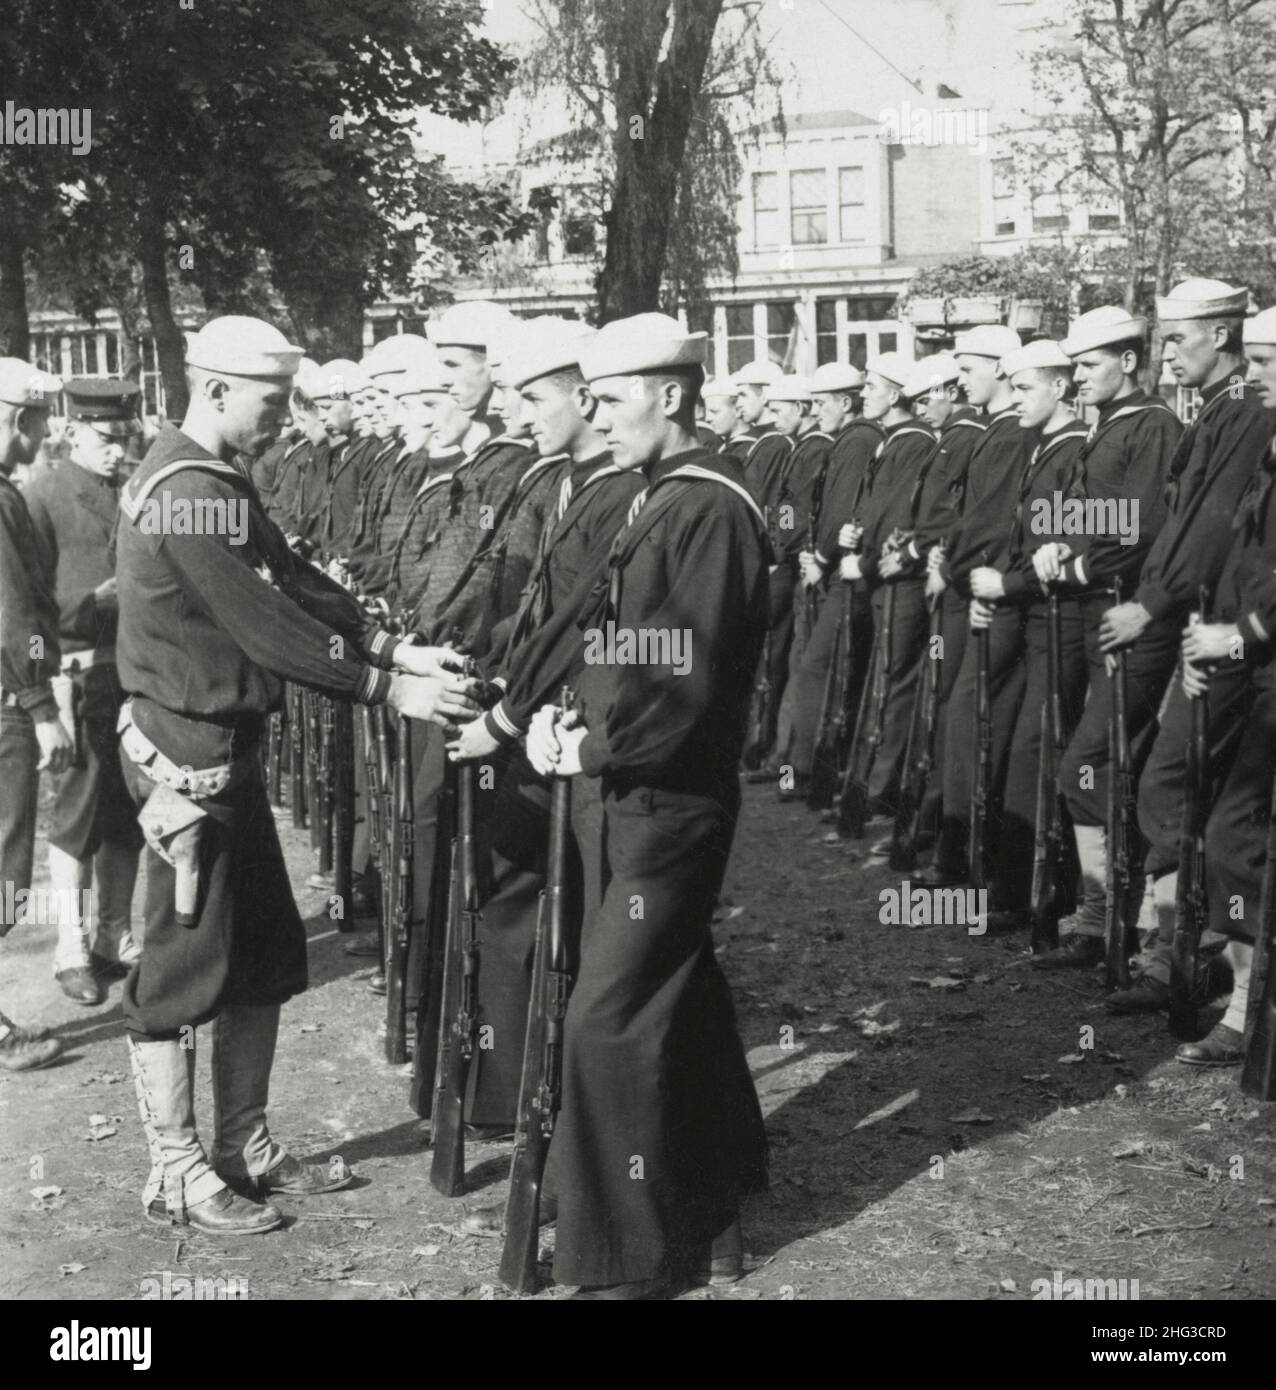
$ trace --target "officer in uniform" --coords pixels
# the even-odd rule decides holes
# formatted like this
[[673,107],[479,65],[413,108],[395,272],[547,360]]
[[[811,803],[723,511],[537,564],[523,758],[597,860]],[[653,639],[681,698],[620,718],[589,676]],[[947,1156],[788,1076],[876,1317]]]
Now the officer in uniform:
[[738,769],[754,673],[767,617],[767,542],[764,521],[734,460],[699,449],[693,420],[706,344],[665,315],[645,314],[605,325],[583,353],[580,367],[599,405],[594,421],[622,469],[641,468],[647,485],[610,554],[610,582],[578,618],[586,630],[651,628],[684,634],[691,660],[684,675],[668,664],[592,664],[583,668],[578,712],[563,724],[546,705],[528,735],[528,756],[540,772],[600,779],[604,822],[602,840],[581,849],[601,865],[602,902],[584,920],[579,971],[566,1018],[562,1108],[550,1152],[559,1204],[554,1279],[581,1286],[575,1298],[658,1298],[696,1279],[739,1277],[742,1247],[738,1220],[741,1198],[766,1186],[766,1138],[724,977],[714,955],[710,920],[732,842],[739,803]]
[[[1057,502],[1062,505],[1081,496],[1076,464],[1087,430],[1071,411],[1072,362],[1057,342],[1042,338],[1004,356],[1000,366],[1014,397],[1021,427],[1032,444],[1017,486],[1011,541],[1004,568],[980,567],[971,574],[971,592],[983,603],[1011,603],[1024,613],[1025,692],[1014,721],[1003,798],[1000,834],[991,849],[992,871],[989,895],[1006,926],[1027,925],[1036,834],[1037,782],[1042,750],[1041,713],[1052,696],[1049,678],[1050,627],[1048,593],[1040,583],[1031,558],[1037,548],[1056,539],[1041,515],[1052,520]],[[1072,732],[1084,701],[1086,686],[1083,619],[1076,598],[1060,597],[1057,604],[1059,620],[1059,666],[1057,675],[1064,740]]]
[[[1133,595],[1149,551],[1166,518],[1165,487],[1169,465],[1184,428],[1170,407],[1141,388],[1137,379],[1146,355],[1147,320],[1115,306],[1101,306],[1075,319],[1061,346],[1073,362],[1079,403],[1098,411],[1077,461],[1078,483],[1085,497],[1137,506],[1137,528],[1134,536],[1074,534],[1039,547],[1032,559],[1040,581],[1080,600],[1085,639],[1089,697],[1064,758],[1061,782],[1075,839],[1082,895],[1078,913],[1060,924],[1060,947],[1033,958],[1036,969],[1088,968],[1102,961],[1107,889],[1106,822],[1108,803],[1111,682],[1098,634],[1115,586]],[[1158,659],[1144,664],[1145,649],[1131,649],[1126,656],[1127,707],[1136,716],[1130,730],[1139,767],[1149,745],[1140,732],[1148,728],[1164,687]],[[1092,779],[1077,776],[1081,765],[1094,769]]]
[[[303,1164],[270,1138],[266,1106],[281,1003],[306,987],[306,943],[263,785],[259,743],[269,710],[278,706],[287,679],[334,697],[389,703],[411,718],[464,717],[473,707],[442,652],[410,648],[375,626],[346,591],[292,555],[281,532],[265,517],[240,457],[256,457],[276,434],[301,353],[261,320],[230,315],[207,323],[187,345],[192,398],[182,428],[166,427],[124,492],[118,538],[119,617],[117,647],[121,684],[129,698],[120,718],[127,777],[148,842],[145,952],[126,983],[124,1010],[139,1105],[153,1166],[142,1200],[149,1218],[217,1234],[252,1234],[276,1228],[283,1220],[276,1206],[251,1200],[280,1193],[313,1194],[348,1185],[348,1170]],[[195,1027],[212,1021],[216,1144],[210,1163],[197,1133],[193,1101]]]
[[[53,686],[62,697],[63,721],[76,736],[79,759],[56,780],[49,835],[49,873],[61,907],[53,969],[64,994],[80,1003],[94,1006],[105,998],[100,980],[123,978],[141,954],[130,930],[131,905],[142,838],[120,768],[117,722],[123,698],[115,668],[116,590],[112,544],[126,442],[140,435],[137,383],[103,378],[74,378],[66,383],[68,462],[33,482],[25,495],[59,608],[62,673]],[[68,905],[92,900],[96,907],[96,925]]]
[[[74,740],[61,721],[51,682],[60,665],[58,610],[51,583],[43,568],[39,545],[24,498],[10,480],[16,465],[33,463],[46,436],[49,405],[63,383],[18,358],[0,358],[0,614],[0,777],[6,792],[0,799],[0,881],[13,884],[15,896],[30,889],[33,866],[39,771],[58,775],[71,765]],[[25,1029],[0,1012],[0,1068],[23,1071],[46,1065],[62,1052],[62,1044],[41,1030]],[[6,935],[15,922],[0,922],[0,936]]]
[[333,359],[317,369],[313,375],[314,405],[326,436],[327,452],[326,503],[326,525],[320,538],[320,552],[327,561],[347,556],[352,541],[351,532],[358,505],[360,475],[354,430],[352,396],[370,384],[356,363],[348,359]]

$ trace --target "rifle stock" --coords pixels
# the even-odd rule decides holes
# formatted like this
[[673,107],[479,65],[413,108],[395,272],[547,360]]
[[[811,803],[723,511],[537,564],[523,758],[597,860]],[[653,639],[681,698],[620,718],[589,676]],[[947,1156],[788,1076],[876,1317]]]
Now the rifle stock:
[[355,819],[354,752],[354,718],[352,705],[344,701],[334,703],[334,770],[333,851],[334,895],[343,906],[342,928],[349,931],[354,929],[353,900],[353,862]]
[[809,771],[808,806],[814,810],[822,810],[831,803],[839,785],[842,771],[841,763],[845,749],[853,637],[852,622],[854,597],[852,583],[839,580],[841,589],[839,622],[833,655],[826,679],[817,738]]
[[991,782],[992,725],[989,684],[990,664],[990,635],[988,627],[973,632],[976,657],[976,760],[971,799],[969,841],[969,868],[971,884],[977,889],[986,889],[988,882],[987,853],[987,835],[989,826]]
[[905,761],[905,773],[895,820],[889,863],[893,871],[906,872],[915,868],[921,831],[922,812],[934,766],[938,721],[941,663],[933,654],[942,623],[942,605],[937,600],[930,612],[927,657],[918,686]]
[[758,674],[751,701],[751,714],[748,737],[743,762],[746,769],[751,771],[760,768],[767,751],[768,731],[771,715],[771,699],[770,670],[772,646],[772,637],[769,625],[764,639]]
[[386,945],[386,1024],[385,1055],[389,1064],[400,1065],[407,1061],[406,1020],[406,980],[409,933],[414,893],[413,874],[415,833],[411,752],[411,724],[405,717],[399,715],[393,785],[394,809],[392,825],[392,852],[390,865],[393,876],[392,903]]
[[286,692],[286,704],[288,716],[289,750],[289,798],[294,828],[304,828],[307,823],[307,809],[306,794],[307,786],[302,691],[290,682]]
[[457,788],[456,879],[449,904],[439,1048],[432,1116],[431,1184],[443,1195],[455,1196],[464,1191],[464,1108],[469,1072],[476,1042],[480,919],[474,822],[476,766],[472,762],[458,767]]
[[1105,977],[1108,990],[1129,988],[1129,905],[1135,794],[1128,736],[1125,652],[1119,648],[1113,655],[1113,712],[1109,730],[1110,764],[1107,817],[1105,924]]
[[1031,945],[1034,954],[1053,949],[1058,942],[1059,899],[1063,842],[1063,812],[1058,783],[1059,767],[1064,749],[1061,679],[1061,637],[1058,593],[1050,592],[1047,602],[1047,696],[1041,712],[1041,743],[1037,782],[1033,869],[1030,897]]
[[[1187,748],[1184,807],[1176,889],[1174,935],[1171,950],[1169,1016],[1171,1033],[1178,1038],[1196,1037],[1198,1005],[1197,972],[1200,938],[1205,925],[1204,836],[1209,812],[1208,791],[1208,695],[1202,694],[1190,701],[1190,729]],[[1206,621],[1206,596],[1203,590],[1199,596],[1199,612],[1193,616],[1196,621]]]
[[853,838],[862,838],[868,816],[869,782],[883,734],[894,616],[895,588],[888,584],[883,603],[883,615],[880,632],[875,635],[871,676],[865,688],[868,699],[867,709],[863,700],[839,806],[838,832]]
[[1276,779],[1269,805],[1265,863],[1262,883],[1261,914],[1253,950],[1246,1021],[1241,1087],[1243,1094],[1264,1101],[1276,1100],[1276,971],[1272,967],[1276,933]]
[[[567,901],[571,790],[570,779],[555,778],[552,785],[547,878],[538,913],[531,997],[526,1034],[515,1141],[505,1215],[505,1238],[499,1272],[503,1284],[519,1293],[535,1292],[542,1180],[561,1100],[564,1023],[571,986],[574,946],[569,936],[576,914]],[[564,690],[561,709],[570,708],[570,693]]]

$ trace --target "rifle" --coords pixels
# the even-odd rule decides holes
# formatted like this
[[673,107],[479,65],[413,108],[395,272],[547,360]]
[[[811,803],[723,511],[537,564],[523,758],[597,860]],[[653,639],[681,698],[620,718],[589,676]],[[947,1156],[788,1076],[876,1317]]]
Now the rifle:
[[[1110,769],[1107,814],[1107,874],[1105,912],[1105,946],[1106,982],[1109,990],[1129,988],[1129,913],[1137,798],[1128,735],[1126,652],[1119,648],[1113,655],[1113,712],[1110,727]],[[1114,587],[1115,603],[1121,603],[1121,588],[1119,580]]]
[[272,806],[282,805],[282,750],[284,719],[282,711],[276,711],[270,717],[267,743],[266,774],[268,798]]
[[853,637],[852,626],[854,596],[852,582],[839,580],[841,588],[841,612],[833,656],[826,679],[820,717],[819,731],[810,766],[807,803],[812,810],[821,810],[830,805],[840,782],[846,737]]
[[322,875],[333,871],[333,830],[335,799],[334,790],[335,740],[335,703],[326,697],[320,696],[316,698],[320,728],[319,751],[317,775],[319,799],[318,870]]
[[[334,703],[334,763],[333,850],[334,894],[347,910],[353,902],[353,858],[355,821],[354,750],[354,722],[352,705],[342,701]],[[354,930],[353,912],[343,918],[344,930]]]
[[839,802],[838,832],[854,838],[862,838],[868,816],[868,784],[883,734],[894,616],[895,588],[888,583],[884,600],[882,628],[875,636],[871,677],[866,686],[867,703],[862,699],[859,718]]
[[938,599],[931,608],[929,623],[928,657],[918,689],[906,757],[905,775],[896,816],[889,861],[892,870],[906,872],[915,867],[922,815],[935,758],[942,663],[930,655],[941,632],[942,606]]
[[319,697],[304,687],[301,693],[305,727],[306,777],[306,800],[312,852],[318,852],[321,841],[321,828],[323,813],[319,767],[321,752],[321,725],[317,705]]
[[306,776],[306,763],[302,706],[302,691],[290,683],[285,694],[288,714],[289,750],[289,798],[294,828],[303,828],[307,825]]
[[381,799],[382,795],[376,726],[378,718],[384,718],[384,706],[364,706],[360,707],[366,789],[370,860],[376,866],[378,877],[382,877],[382,838]]
[[1264,1101],[1276,1100],[1276,970],[1271,969],[1276,929],[1276,780],[1274,780],[1272,796],[1269,806],[1265,864],[1263,877],[1259,928],[1254,942],[1246,1019],[1241,1089],[1243,1094]]
[[397,742],[393,784],[392,857],[393,889],[385,953],[387,1016],[385,1046],[386,1060],[397,1066],[407,1061],[406,1024],[406,973],[410,920],[413,904],[414,812],[411,753],[411,730],[409,721],[400,714],[397,723]]
[[[1208,714],[1207,695],[1203,694],[1190,701],[1191,724],[1187,747],[1185,793],[1175,905],[1174,931],[1171,954],[1169,1016],[1171,1032],[1180,1039],[1196,1036],[1198,995],[1196,979],[1200,937],[1206,925],[1204,840],[1209,811],[1208,782]],[[1199,609],[1188,621],[1205,622],[1206,594],[1202,588],[1198,597]]]
[[990,650],[990,635],[988,627],[973,631],[976,660],[976,724],[977,752],[971,799],[969,838],[969,869],[972,886],[978,890],[987,888],[988,876],[986,856],[990,808],[992,746],[992,727],[989,684]]
[[1041,712],[1041,743],[1037,778],[1033,864],[1030,896],[1031,944],[1034,954],[1054,948],[1058,943],[1059,896],[1064,833],[1062,800],[1059,791],[1059,770],[1066,743],[1063,722],[1061,679],[1062,658],[1059,599],[1052,586],[1047,599],[1047,696]]
[[470,1065],[474,1055],[477,1030],[480,910],[475,837],[476,765],[470,762],[457,767],[457,793],[456,874],[449,905],[443,984],[442,1014],[432,1118],[433,1153],[430,1180],[442,1195],[457,1196],[464,1190],[464,1109]]
[[[542,1178],[561,1100],[564,1021],[571,987],[574,944],[568,939],[575,915],[567,901],[571,792],[570,778],[552,778],[547,879],[540,897],[534,953],[530,1009],[527,1024],[514,1147],[505,1215],[505,1240],[499,1271],[501,1282],[518,1293],[535,1292]],[[571,691],[564,687],[559,708],[564,715],[571,707]]]
[[457,892],[458,851],[455,832],[458,779],[458,764],[447,760],[444,766],[443,782],[439,798],[434,857],[430,870],[432,887],[425,925],[425,948],[421,967],[422,989],[417,1012],[417,1030],[410,1100],[414,1111],[423,1118],[429,1118],[434,1100],[443,1012],[444,959],[451,903]]
[[771,687],[769,677],[772,647],[771,631],[768,625],[764,640],[757,678],[752,697],[749,730],[743,761],[746,769],[752,771],[760,768],[767,750],[768,729],[771,718]]

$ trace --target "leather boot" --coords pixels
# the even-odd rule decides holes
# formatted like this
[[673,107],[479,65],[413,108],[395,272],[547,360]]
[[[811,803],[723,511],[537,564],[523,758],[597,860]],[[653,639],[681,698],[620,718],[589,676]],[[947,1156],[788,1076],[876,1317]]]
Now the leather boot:
[[276,1046],[280,1006],[229,1005],[214,1020],[212,1072],[215,1134],[214,1165],[222,1178],[262,1175],[284,1158],[284,1150],[271,1140],[266,1116],[270,1078]]
[[107,840],[100,847],[93,862],[98,912],[97,929],[90,959],[94,970],[100,979],[123,979],[140,957],[140,950],[131,933],[131,909],[137,874],[139,853],[131,847]]
[[1076,825],[1074,831],[1080,869],[1082,900],[1077,912],[1074,930],[1077,935],[1095,937],[1101,941],[1105,934],[1105,919],[1107,896],[1107,860],[1106,831],[1104,826]]
[[48,862],[54,901],[57,905],[57,940],[53,963],[54,976],[66,996],[85,1006],[95,1006],[103,1001],[105,993],[92,972],[88,944],[91,929],[92,862],[77,859],[50,843],[48,850]]

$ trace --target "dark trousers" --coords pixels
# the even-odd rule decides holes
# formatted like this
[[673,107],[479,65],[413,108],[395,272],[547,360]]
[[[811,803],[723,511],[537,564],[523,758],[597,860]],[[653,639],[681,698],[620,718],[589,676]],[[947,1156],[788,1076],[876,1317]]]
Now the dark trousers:
[[770,706],[761,746],[755,753],[763,765],[774,766],[778,760],[777,735],[779,712],[788,685],[790,652],[794,634],[794,592],[797,585],[796,573],[790,565],[782,563],[770,574],[770,642],[768,676],[770,687]]
[[[967,868],[971,803],[978,750],[977,700],[977,656],[979,644],[971,633],[968,637],[962,663],[949,703],[943,779],[943,819],[936,863],[958,872]],[[996,609],[989,633],[988,685],[992,738],[988,793],[990,808],[987,847],[997,844],[1001,790],[1004,784],[1012,731],[1018,714],[1024,688],[1023,645],[1024,613],[1017,607],[1007,606]]]
[[137,809],[128,792],[122,773],[116,717],[85,717],[82,722],[81,764],[62,773],[54,780],[54,800],[50,816],[49,843],[79,861],[93,857],[105,841],[138,850],[144,841],[137,819]]
[[[1090,673],[1089,693],[1084,710],[1064,756],[1062,783],[1068,812],[1074,824],[1101,826],[1106,824],[1109,792],[1110,726],[1112,715],[1112,682],[1106,672],[1104,655],[1098,649],[1098,632],[1103,613],[1112,606],[1111,594],[1096,594],[1082,600],[1086,631],[1086,652]],[[1175,619],[1151,624],[1144,634],[1125,650],[1127,723],[1132,769],[1137,779],[1149,754],[1156,735],[1159,708],[1178,659],[1181,627]]]
[[[1042,749],[1042,717],[1049,699],[1048,666],[1048,606],[1042,601],[1027,609],[1024,635],[1025,657],[1025,687],[1012,734],[1003,796],[1000,833],[993,849],[992,898],[999,908],[1022,911],[1029,907],[1036,829],[1037,789]],[[1085,655],[1085,624],[1079,601],[1060,599],[1060,663],[1059,682],[1064,742],[1069,738],[1078,721],[1084,703],[1088,671]]]
[[739,792],[733,787],[721,800],[641,786],[605,793],[602,862],[603,898],[598,912],[585,919],[579,971],[566,1019],[562,1109],[553,1143],[554,1181],[559,1201],[554,1277],[561,1284],[601,1285],[657,1278],[704,1258],[710,1238],[736,1218],[741,1196],[765,1188],[766,1144],[760,1110],[736,1026],[729,990],[713,951],[710,921],[734,832]]
[[800,672],[808,645],[814,636],[825,604],[825,593],[822,587],[806,588],[798,577],[793,590],[792,638],[790,643],[785,688],[778,705],[776,746],[773,760],[781,765],[790,765],[799,776],[804,776],[809,768],[810,757],[808,752],[804,762],[795,747],[797,737],[796,712]]
[[[881,738],[868,780],[869,806],[893,813],[903,770],[928,631],[928,618],[924,595],[924,580],[905,579],[879,586],[871,595],[874,626],[879,635],[879,657],[885,657],[886,697],[881,723]],[[892,596],[893,611],[889,635],[884,628],[888,591]],[[865,738],[872,732],[864,729]]]
[[[1182,832],[1192,703],[1184,693],[1180,679],[1174,678],[1163,705],[1156,738],[1139,780],[1138,813],[1140,830],[1146,842],[1145,872],[1154,879],[1177,868]],[[1208,744],[1208,795],[1212,795],[1226,780],[1239,745],[1255,689],[1242,662],[1224,661],[1210,676],[1207,696]]]
[[[200,804],[206,811],[198,856],[200,885],[195,926],[181,927],[175,917],[175,870],[148,847],[146,854],[145,950],[124,985],[123,1012],[127,1030],[139,1039],[162,1040],[178,1038],[183,1027],[207,1023],[229,1005],[277,1006],[307,987],[306,934],[294,900],[259,757],[254,753],[244,755],[251,766],[244,782]],[[139,808],[154,787],[126,757],[122,762],[124,779]]]
[[1253,944],[1261,927],[1261,890],[1267,850],[1268,820],[1276,758],[1276,673],[1264,668],[1255,686],[1253,703],[1230,770],[1211,813],[1206,832],[1207,892],[1211,931]]
[[[33,865],[39,777],[37,770],[39,752],[32,717],[19,706],[3,705],[0,709],[0,796],[0,884],[13,882],[15,893],[30,888]],[[14,923],[0,921],[0,936],[6,935]]]
[[[801,776],[809,773],[820,728],[841,623],[845,581],[835,580],[823,601],[819,617],[794,677],[793,704],[793,739],[791,749],[791,763]],[[873,614],[866,587],[860,583],[850,584],[852,599],[851,622],[851,649],[847,698],[848,719],[853,725],[867,671],[873,636]],[[836,711],[828,710],[827,717],[832,720]]]

